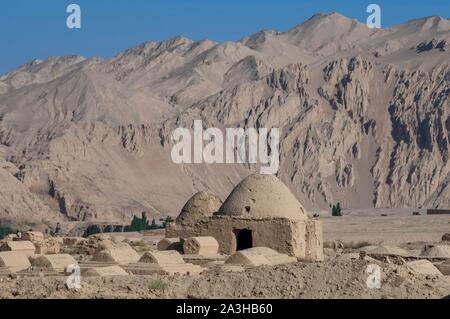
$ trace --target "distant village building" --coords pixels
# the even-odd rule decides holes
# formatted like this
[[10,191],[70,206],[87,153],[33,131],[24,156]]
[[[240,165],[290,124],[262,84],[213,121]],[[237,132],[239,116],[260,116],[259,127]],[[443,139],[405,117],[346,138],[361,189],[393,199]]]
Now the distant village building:
[[219,251],[230,256],[237,251],[255,247],[267,247],[288,255],[311,261],[323,261],[322,222],[308,218],[305,210],[288,188],[279,179],[272,175],[262,175],[256,174],[248,177],[238,184],[223,204],[217,196],[209,192],[201,192],[196,194],[187,202],[174,224],[168,225],[165,237],[186,239],[191,237],[208,236],[214,237],[219,243]]
[[427,212],[428,215],[437,215],[446,214],[450,214],[450,209],[428,209]]

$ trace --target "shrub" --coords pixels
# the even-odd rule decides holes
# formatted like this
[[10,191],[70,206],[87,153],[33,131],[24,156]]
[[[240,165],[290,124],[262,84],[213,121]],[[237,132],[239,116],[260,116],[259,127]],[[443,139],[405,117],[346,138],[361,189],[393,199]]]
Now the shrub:
[[150,229],[149,221],[148,221],[147,217],[146,212],[142,212],[141,214],[141,218],[134,216],[132,221],[129,227],[129,231],[133,232],[137,232],[146,230]]
[[156,220],[153,218],[150,226],[150,230],[151,228],[152,230],[162,228],[156,224]]
[[17,231],[14,230],[7,226],[3,226],[0,221],[0,240],[5,238],[7,235],[16,233]]
[[6,226],[1,226],[0,224],[0,239],[4,239],[7,235],[14,233],[11,228],[10,228]]
[[337,203],[336,207],[334,204],[332,207],[332,216],[337,217],[338,217],[342,216],[342,212],[341,208],[340,203]]
[[96,225],[90,225],[85,231],[83,235],[84,238],[86,238],[92,235],[102,233],[101,229]]
[[168,225],[173,222],[175,221],[172,219],[173,218],[169,216],[164,219],[160,219],[161,222],[162,220],[162,228],[166,228],[167,226]]
[[149,285],[149,289],[152,290],[157,290],[164,289],[165,287],[165,285],[161,280],[157,279],[158,280],[153,280]]

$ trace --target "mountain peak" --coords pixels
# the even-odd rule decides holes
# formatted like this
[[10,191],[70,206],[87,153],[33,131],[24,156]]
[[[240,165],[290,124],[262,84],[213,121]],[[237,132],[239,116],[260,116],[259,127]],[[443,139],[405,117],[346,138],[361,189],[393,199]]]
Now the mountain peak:
[[172,37],[167,40],[162,42],[163,43],[167,44],[169,46],[173,46],[185,44],[192,44],[193,42],[192,40],[186,37],[179,35]]
[[[352,44],[360,40],[368,37],[372,31],[359,21],[349,18],[335,12],[329,13],[320,13],[313,16],[302,24],[298,25],[284,34],[284,36],[288,42],[294,45],[303,47],[307,50],[322,54],[330,54],[336,51],[336,46],[345,47],[351,47]],[[319,52],[318,49],[327,47],[326,51]]]
[[450,29],[450,20],[447,19],[439,16],[429,16],[423,18],[411,20],[409,21],[405,24],[402,26],[410,27],[414,27],[423,31],[431,30],[441,32],[449,31]]
[[302,26],[305,25],[311,26],[312,25],[320,25],[324,23],[345,24],[357,22],[361,24],[363,24],[362,23],[354,19],[349,18],[339,13],[335,12],[330,12],[328,13],[319,13],[314,15],[303,23],[295,27],[294,29]]
[[364,24],[355,19],[351,19],[343,15],[336,12],[331,12],[329,13],[319,13],[314,15],[310,18],[304,22],[296,26],[292,29],[285,33],[288,34],[293,34],[306,31],[310,32],[319,29],[328,28],[332,31],[338,31],[343,28],[347,28],[360,26],[364,26]]

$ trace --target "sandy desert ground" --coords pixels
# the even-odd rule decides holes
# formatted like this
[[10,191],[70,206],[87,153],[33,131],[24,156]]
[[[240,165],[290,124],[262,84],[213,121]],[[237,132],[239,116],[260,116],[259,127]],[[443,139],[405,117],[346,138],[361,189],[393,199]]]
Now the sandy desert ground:
[[[69,290],[66,286],[66,277],[45,277],[41,276],[29,277],[18,276],[0,277],[0,298],[92,298],[96,299],[111,298],[194,298],[198,299],[209,298],[442,298],[450,295],[450,276],[423,275],[415,272],[404,265],[379,261],[375,261],[382,269],[382,289],[369,289],[366,283],[368,277],[367,266],[375,260],[362,260],[358,258],[361,245],[396,245],[417,252],[426,244],[434,244],[440,241],[441,236],[450,229],[450,216],[408,216],[404,214],[384,217],[362,216],[360,212],[359,216],[346,216],[341,218],[323,217],[325,246],[337,241],[344,243],[344,249],[325,248],[325,262],[310,263],[298,262],[293,264],[274,266],[264,266],[237,272],[226,272],[212,266],[207,272],[195,276],[167,275],[98,277],[83,277],[80,290]],[[150,238],[156,239],[162,235],[158,233]]]
[[87,298],[92,299],[115,298],[194,298],[198,299],[213,298],[400,298],[441,298],[450,295],[450,278],[416,274],[402,266],[382,264],[382,289],[369,289],[366,285],[367,276],[366,271],[369,262],[355,259],[351,260],[349,254],[344,254],[340,257],[330,259],[322,263],[300,263],[270,267],[266,266],[248,270],[241,273],[227,273],[212,271],[196,276],[171,276],[163,275],[98,278],[83,278],[81,290],[70,290],[65,286],[66,277],[38,278],[0,278],[0,298]]
[[324,227],[324,242],[330,242],[335,241],[352,242],[356,243],[365,241],[373,243],[389,245],[403,245],[408,243],[412,243],[429,242],[427,243],[439,242],[443,234],[450,231],[450,215],[426,215],[414,216],[410,213],[392,213],[386,212],[388,216],[382,217],[383,212],[379,211],[370,215],[363,216],[356,214],[352,216],[345,216],[341,218],[326,217],[322,219]]

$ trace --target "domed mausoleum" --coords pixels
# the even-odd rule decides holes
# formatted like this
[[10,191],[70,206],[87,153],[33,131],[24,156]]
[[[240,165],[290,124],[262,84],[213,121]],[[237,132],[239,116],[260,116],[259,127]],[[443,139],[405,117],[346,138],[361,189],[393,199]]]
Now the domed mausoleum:
[[206,191],[202,191],[197,193],[187,201],[178,217],[177,216],[176,223],[184,225],[190,225],[195,224],[198,220],[206,217],[210,217],[221,208],[222,202],[216,195],[211,192]]
[[306,260],[317,261],[323,260],[322,226],[320,221],[310,219],[305,210],[288,188],[276,176],[255,174],[249,176],[236,186],[222,206],[219,198],[210,192],[201,192],[195,195],[188,201],[174,224],[169,225],[166,231],[166,237],[170,238],[174,237],[185,238],[203,236],[210,236],[216,238],[220,245],[220,252],[231,255],[240,250],[255,247],[268,247],[280,252]]

